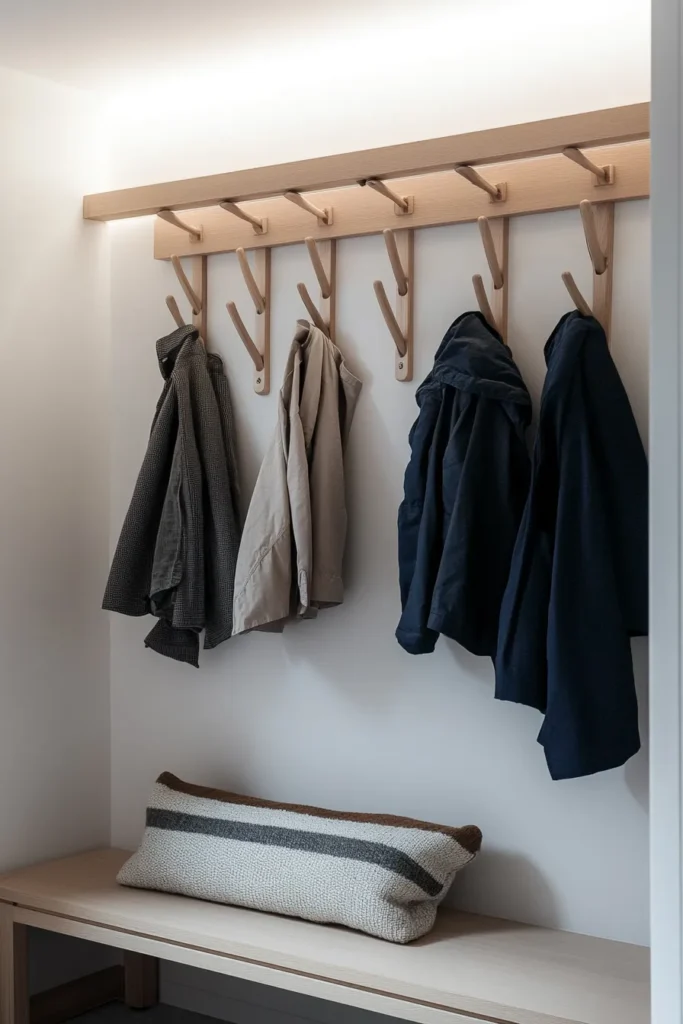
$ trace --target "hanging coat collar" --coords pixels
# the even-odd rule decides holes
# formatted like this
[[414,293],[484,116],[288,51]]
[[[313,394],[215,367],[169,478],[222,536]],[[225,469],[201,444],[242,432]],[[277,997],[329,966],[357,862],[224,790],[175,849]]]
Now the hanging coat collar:
[[502,401],[515,403],[526,408],[525,421],[529,421],[531,413],[531,400],[527,389],[510,351],[504,344],[500,335],[490,326],[479,312],[467,312],[456,319],[448,330],[435,356],[434,367],[418,390],[418,402],[421,392],[437,384],[446,384],[461,390]]
[[553,331],[544,348],[545,361],[549,371],[554,371],[558,364],[567,359],[574,359],[585,343],[594,340],[606,345],[606,338],[604,330],[599,321],[592,316],[587,316],[577,311],[571,311],[562,317]]
[[156,349],[159,366],[162,376],[166,381],[173,372],[177,359],[185,343],[189,341],[199,343],[199,333],[197,329],[189,324],[178,328],[170,334],[158,340],[156,344]]

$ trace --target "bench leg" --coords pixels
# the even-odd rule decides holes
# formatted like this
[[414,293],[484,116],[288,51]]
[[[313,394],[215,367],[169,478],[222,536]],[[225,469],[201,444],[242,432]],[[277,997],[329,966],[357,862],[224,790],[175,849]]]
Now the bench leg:
[[0,1024],[29,1024],[28,960],[27,953],[27,927],[14,922],[14,909],[12,905],[3,903],[0,906]]
[[[135,1009],[148,1009],[158,1004],[159,994],[159,963],[157,958],[133,952],[125,951],[124,956],[125,995],[124,1000],[127,1007]],[[0,1024],[6,1024],[3,1020]]]

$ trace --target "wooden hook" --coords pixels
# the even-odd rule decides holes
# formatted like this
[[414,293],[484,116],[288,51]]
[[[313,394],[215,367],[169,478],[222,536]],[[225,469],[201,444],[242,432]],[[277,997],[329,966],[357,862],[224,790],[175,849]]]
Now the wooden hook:
[[593,315],[601,324],[609,341],[610,335],[613,273],[614,219],[614,202],[599,203],[594,206],[587,199],[580,203],[580,209],[585,237],[593,268],[593,299],[592,306],[586,301],[577,287],[572,275],[567,271],[562,274],[562,280],[577,309],[585,315]]
[[252,338],[240,315],[234,302],[230,301],[226,305],[229,316],[254,365],[253,387],[257,394],[265,395],[269,393],[270,385],[270,332],[271,252],[268,247],[254,251],[255,275],[252,271],[243,249],[237,250],[240,267],[256,309],[256,337]]
[[383,234],[387,251],[397,286],[399,297],[405,297],[408,291],[409,279],[403,267],[399,252],[395,235],[393,229],[384,229]]
[[383,283],[379,280],[373,281],[373,286],[382,314],[387,325],[394,340],[399,356],[404,357],[407,351],[407,343],[402,330],[395,315],[388,298]]
[[369,179],[361,184],[365,185],[391,201],[394,205],[396,215],[402,216],[414,213],[414,196],[401,196],[390,188],[384,181],[377,179]]
[[262,293],[256,280],[252,272],[244,249],[239,246],[236,251],[241,272],[246,284],[255,307],[257,314],[261,314],[265,311],[266,305],[266,298]]
[[478,224],[488,265],[491,273],[494,289],[502,289],[505,279],[503,269],[499,260],[493,235],[488,217],[480,216],[478,219]]
[[309,236],[305,238],[305,242],[321,291],[321,295],[323,299],[327,299],[331,296],[332,286],[328,278],[319,253],[315,239]]
[[492,202],[498,202],[505,201],[507,197],[507,187],[506,183],[492,184],[485,179],[475,168],[469,165],[459,164],[454,168],[457,173],[468,181],[488,194]]
[[198,242],[202,240],[203,235],[203,231],[202,227],[196,227],[182,220],[171,210],[161,210],[156,215],[161,219],[183,231],[187,232],[192,242]]
[[372,284],[383,317],[396,347],[395,366],[395,378],[400,381],[408,381],[412,379],[413,371],[413,322],[414,232],[409,229],[398,232],[398,238],[391,229],[385,229],[384,236],[387,250],[396,282],[396,312],[392,307],[382,282],[378,280]]
[[167,307],[171,314],[177,326],[182,327],[186,326],[185,322],[181,314],[176,300],[173,295],[168,295],[165,300]]
[[336,240],[324,240],[318,243],[307,237],[305,241],[320,289],[321,302],[319,308],[313,301],[305,284],[298,282],[297,289],[312,322],[332,340],[334,341],[336,312]]
[[481,275],[474,275],[472,279],[475,295],[479,308],[487,323],[501,333],[498,324],[491,307]]
[[172,255],[171,261],[174,271],[183,290],[191,305],[193,314],[196,316],[202,311],[202,304],[200,296],[194,290],[182,267],[180,259],[176,255]]
[[253,227],[254,233],[260,235],[268,232],[268,223],[267,218],[258,218],[248,213],[235,203],[229,200],[225,200],[219,204],[221,209],[248,223]]
[[595,185],[599,186],[615,184],[614,165],[609,165],[599,166],[592,161],[579,149],[575,147],[567,147],[562,151],[563,155],[581,167],[594,175],[595,179]]
[[264,361],[261,353],[252,339],[240,315],[234,302],[230,301],[226,304],[227,310],[234,325],[250,356],[258,373],[264,369]]
[[487,261],[490,270],[493,286],[493,303],[489,302],[481,275],[475,275],[472,280],[475,293],[480,310],[489,324],[494,327],[505,341],[507,334],[508,298],[507,277],[509,242],[509,217],[498,217],[491,221],[482,215],[477,220]]
[[[200,338],[206,348],[207,326],[207,257],[203,255],[190,257],[193,267],[193,285],[187,277],[177,256],[171,256],[172,266],[181,285],[190,303],[192,311],[192,322],[199,332]],[[174,296],[170,295],[166,297],[166,304],[178,327],[186,325]]]
[[312,321],[323,333],[328,334],[328,326],[312,299],[305,284],[300,281],[297,285],[297,289],[301,298]]
[[207,348],[208,310],[208,263],[206,254],[191,257],[193,272],[193,293],[198,300],[199,308],[198,312],[193,309],[193,324],[197,329],[203,343]]
[[587,316],[592,316],[593,312],[591,307],[582,294],[575,282],[573,276],[569,271],[564,271],[561,276],[563,282],[578,311]]
[[296,205],[316,217],[320,225],[325,226],[330,226],[333,222],[333,212],[331,208],[327,208],[321,209],[317,207],[298,193],[294,191],[288,191],[284,193],[284,197]]
[[582,220],[585,238],[595,273],[599,276],[605,272],[607,264],[606,256],[602,249],[593,204],[588,200],[582,200],[580,204],[580,213]]

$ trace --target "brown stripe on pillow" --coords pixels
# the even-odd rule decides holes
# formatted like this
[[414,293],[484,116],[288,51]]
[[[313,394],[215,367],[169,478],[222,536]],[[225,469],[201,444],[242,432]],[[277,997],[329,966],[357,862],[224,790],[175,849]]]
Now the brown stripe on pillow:
[[156,781],[174,791],[197,797],[233,804],[288,811],[295,813],[331,819],[416,829],[442,833],[456,840],[461,847],[473,854],[477,853],[481,847],[482,835],[481,830],[476,826],[451,827],[400,816],[371,814],[371,813],[333,811],[306,805],[299,805],[266,800],[233,793],[215,788],[205,787],[182,781],[171,773],[165,771]]

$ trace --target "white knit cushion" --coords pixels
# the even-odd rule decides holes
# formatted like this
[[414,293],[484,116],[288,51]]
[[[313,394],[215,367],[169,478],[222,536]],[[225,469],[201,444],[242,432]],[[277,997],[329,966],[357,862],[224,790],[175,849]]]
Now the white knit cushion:
[[117,882],[128,886],[172,892],[208,900],[351,927],[394,942],[405,943],[427,933],[434,924],[436,911],[458,871],[474,858],[481,844],[481,832],[476,826],[446,827],[401,817],[345,813],[260,800],[185,783],[166,772],[157,781],[147,813],[147,825],[140,848],[121,869]]

